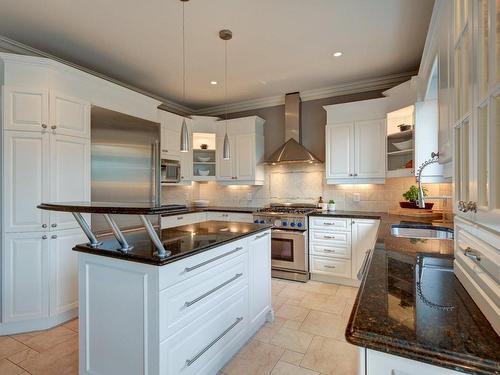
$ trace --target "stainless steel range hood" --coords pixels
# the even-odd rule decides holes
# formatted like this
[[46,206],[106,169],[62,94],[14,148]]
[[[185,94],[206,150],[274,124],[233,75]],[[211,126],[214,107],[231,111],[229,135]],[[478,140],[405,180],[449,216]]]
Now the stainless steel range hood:
[[301,144],[301,117],[300,110],[301,106],[300,93],[294,93],[286,94],[285,101],[285,138],[286,142],[273,153],[264,163],[273,165],[291,163],[321,163],[323,162]]

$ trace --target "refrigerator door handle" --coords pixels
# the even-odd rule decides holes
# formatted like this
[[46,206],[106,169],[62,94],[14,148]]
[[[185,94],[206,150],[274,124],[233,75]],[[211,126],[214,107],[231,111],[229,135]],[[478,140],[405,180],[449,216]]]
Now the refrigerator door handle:
[[161,204],[161,169],[160,162],[161,164],[160,147],[159,142],[155,141],[153,144],[153,156],[152,160],[153,164],[153,174],[152,178],[153,186],[153,203],[158,206],[162,205]]

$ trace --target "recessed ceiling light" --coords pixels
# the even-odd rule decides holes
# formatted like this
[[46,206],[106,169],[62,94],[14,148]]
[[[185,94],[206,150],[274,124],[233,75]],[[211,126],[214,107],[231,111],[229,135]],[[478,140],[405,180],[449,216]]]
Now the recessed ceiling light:
[[212,85],[216,85],[219,83],[216,81],[210,81],[210,84]]
[[339,57],[343,55],[344,54],[340,51],[336,51],[338,52],[334,52],[333,55],[335,57]]

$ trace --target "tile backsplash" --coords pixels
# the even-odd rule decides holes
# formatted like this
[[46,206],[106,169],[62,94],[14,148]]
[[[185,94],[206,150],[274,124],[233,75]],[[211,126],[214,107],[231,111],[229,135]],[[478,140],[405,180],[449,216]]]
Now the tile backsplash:
[[[384,212],[399,206],[399,202],[403,200],[402,195],[411,185],[415,184],[415,177],[392,178],[386,179],[386,183],[382,185],[373,184],[351,185],[326,185],[323,165],[290,165],[286,166],[272,166],[266,167],[266,177],[264,186],[222,186],[214,182],[195,184],[185,187],[180,186],[164,187],[162,191],[162,198],[165,203],[177,203],[188,204],[195,199],[206,199],[210,201],[210,205],[219,206],[237,206],[260,207],[273,202],[295,202],[316,203],[321,195],[324,201],[334,198],[338,210],[352,210],[361,211]],[[424,184],[428,190],[429,196],[451,196],[451,184],[446,182],[441,184]],[[433,200],[428,198],[428,202],[435,202],[435,208],[442,208],[451,211],[450,201],[441,199]],[[354,201],[359,195],[359,202]]]

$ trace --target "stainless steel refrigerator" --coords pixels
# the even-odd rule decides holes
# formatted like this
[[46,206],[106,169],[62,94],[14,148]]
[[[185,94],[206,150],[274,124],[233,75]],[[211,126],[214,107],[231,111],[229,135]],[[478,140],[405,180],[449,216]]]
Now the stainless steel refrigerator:
[[[160,161],[160,149],[159,145],[161,134],[160,124],[95,106],[91,110],[91,200],[97,202],[147,203],[161,205]],[[122,229],[142,226],[137,216],[127,215],[115,215],[114,218]],[[104,219],[103,215],[93,214],[91,225],[94,233],[101,234],[110,232],[109,226]],[[152,224],[158,224],[158,217],[151,218]]]

